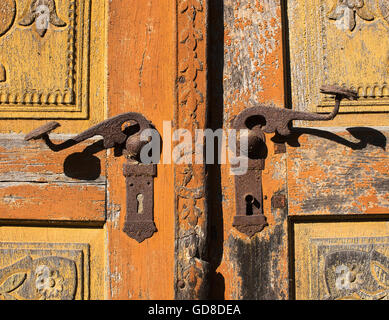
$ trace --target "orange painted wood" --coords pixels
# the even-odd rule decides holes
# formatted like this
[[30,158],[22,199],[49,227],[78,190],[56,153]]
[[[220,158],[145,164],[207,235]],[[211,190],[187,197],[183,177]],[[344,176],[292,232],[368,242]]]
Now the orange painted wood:
[[387,132],[383,133],[373,128],[349,128],[348,131],[341,130],[336,132],[329,132],[317,129],[309,129],[298,137],[299,147],[288,147],[288,164],[289,172],[288,177],[289,211],[292,216],[316,215],[380,214],[387,214],[389,205],[389,191],[388,187],[389,173],[388,163],[389,159],[386,144],[389,137]]
[[15,182],[17,183],[0,183],[0,220],[7,220],[52,221],[83,222],[98,222],[103,223],[105,220],[105,187],[85,184],[41,183]]
[[[105,170],[106,164],[105,151],[94,150],[91,146],[99,140],[88,140],[78,144],[70,148],[55,152],[51,150],[42,140],[25,142],[23,135],[2,135],[0,138],[0,182],[21,182],[25,181],[30,182],[48,183],[52,182],[71,183],[91,183],[105,185]],[[90,160],[94,157],[94,163],[98,164],[98,175],[97,170],[94,176],[88,180],[74,179],[65,172],[66,163],[74,163],[71,167],[71,171],[78,171],[81,175],[83,170],[86,176],[88,171],[92,171],[93,168],[86,168],[86,162],[71,160],[78,156],[82,160],[82,153]],[[51,139],[56,145],[73,136],[69,135],[60,138],[56,135]]]
[[[269,225],[258,234],[250,238],[236,230],[232,225],[235,214],[235,187],[234,176],[230,175],[230,166],[220,166],[220,172],[210,173],[215,181],[211,186],[212,194],[220,194],[219,199],[210,203],[211,219],[215,237],[210,255],[213,268],[211,297],[221,299],[288,299],[288,251],[286,209],[273,208],[271,204],[273,195],[282,193],[286,198],[286,155],[275,153],[272,134],[266,136],[268,155],[265,162],[265,169],[262,174],[262,181],[264,201],[264,213]],[[284,72],[284,55],[282,11],[281,1],[249,1],[244,3],[239,1],[228,0],[223,2],[225,15],[223,24],[224,38],[223,56],[217,58],[224,59],[223,74],[223,96],[218,98],[215,92],[209,92],[212,100],[224,102],[223,110],[216,109],[217,104],[213,103],[213,126],[218,127],[222,123],[224,129],[229,129],[233,118],[243,110],[258,103],[271,104],[281,108],[285,107]],[[210,71],[211,79],[215,78]]]
[[[87,150],[95,141],[90,140],[59,152],[53,152],[42,141],[30,142],[25,142],[22,135],[3,135],[0,140],[0,203],[0,219],[13,220],[47,221],[78,221],[103,223],[105,219],[105,192],[106,188],[105,159],[105,152],[91,153],[83,165],[82,160],[83,151]],[[92,173],[94,177],[86,176],[84,180],[71,177],[77,171],[78,177],[90,169],[90,157],[94,158],[94,162],[97,166]],[[65,139],[54,139],[54,143],[59,143]]]
[[[124,1],[112,0],[109,5],[108,52],[108,117],[131,111],[139,112],[152,121],[158,131],[162,134],[163,121],[172,121],[175,102],[175,1],[134,1],[130,4]],[[122,167],[125,159],[116,157],[110,152],[107,164],[108,181],[107,206],[107,232],[108,260],[108,299],[172,299],[174,295],[174,230],[175,226],[174,211],[174,178],[172,165],[158,165],[158,175],[155,180],[154,193],[154,217],[158,232],[140,244],[122,231],[126,212],[126,196],[125,179],[122,173]]]

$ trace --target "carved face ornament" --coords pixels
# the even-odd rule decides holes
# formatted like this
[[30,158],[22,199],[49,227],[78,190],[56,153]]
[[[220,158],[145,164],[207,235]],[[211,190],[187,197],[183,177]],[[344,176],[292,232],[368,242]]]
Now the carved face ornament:
[[356,16],[364,20],[369,21],[374,20],[374,17],[365,4],[364,0],[337,0],[334,6],[328,15],[329,19],[340,21],[343,18],[343,26],[351,31],[355,30],[356,24]]
[[23,16],[23,18],[19,21],[19,25],[26,26],[30,26],[35,20],[36,29],[37,33],[42,37],[46,34],[50,24],[51,24],[57,27],[63,27],[67,25],[63,20],[58,17],[56,10],[56,6],[54,0],[33,0]]

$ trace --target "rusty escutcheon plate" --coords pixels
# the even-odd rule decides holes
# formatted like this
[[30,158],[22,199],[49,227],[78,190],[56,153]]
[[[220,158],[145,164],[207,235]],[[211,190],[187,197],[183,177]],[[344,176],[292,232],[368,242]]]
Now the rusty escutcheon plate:
[[123,174],[126,178],[127,204],[125,222],[123,230],[127,235],[140,243],[146,239],[151,237],[157,230],[154,221],[154,178],[157,174],[157,164],[144,164],[136,162],[131,162],[129,161],[123,165]]
[[[248,164],[247,173],[240,175],[235,175],[235,189],[236,211],[236,215],[234,216],[233,225],[238,231],[250,237],[263,230],[268,225],[264,214],[263,207],[262,180],[262,174],[265,164],[265,160],[267,153],[267,148],[265,142],[265,136],[259,125],[256,125],[248,131],[248,148],[247,152],[248,160]],[[235,122],[235,128],[241,127],[239,123]],[[237,145],[237,150],[243,151],[240,145]]]
[[[284,136],[291,134],[292,120],[321,121],[333,120],[339,111],[341,100],[344,99],[354,100],[358,98],[357,93],[354,91],[343,87],[326,85],[321,87],[321,93],[334,96],[335,104],[333,111],[325,115],[307,112],[298,111],[261,104],[244,110],[233,119],[232,127],[237,130],[248,129],[248,143],[246,155],[248,158],[248,169],[246,173],[242,175],[235,175],[236,216],[234,217],[233,226],[241,232],[251,237],[256,233],[262,231],[267,224],[263,209],[262,180],[262,173],[267,155],[267,151],[265,133],[274,133]],[[286,200],[277,196],[272,203],[278,207],[286,207]],[[276,143],[275,150],[276,153],[281,153],[286,151],[285,145]],[[237,144],[236,149],[242,153],[243,149]]]

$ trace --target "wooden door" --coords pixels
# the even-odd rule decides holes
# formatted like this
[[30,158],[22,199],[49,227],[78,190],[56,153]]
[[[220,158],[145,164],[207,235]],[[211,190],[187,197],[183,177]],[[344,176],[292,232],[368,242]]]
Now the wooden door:
[[[110,1],[100,0],[4,0],[0,9],[0,299],[290,299],[385,298],[388,285],[388,155],[386,149],[388,117],[387,58],[388,9],[385,1],[371,0],[356,4],[330,0],[243,0]],[[266,134],[267,153],[262,174],[263,211],[268,225],[251,237],[232,226],[236,212],[235,181],[228,163],[195,161],[195,156],[204,153],[205,144],[197,146],[196,134],[200,129],[231,130],[231,122],[241,111],[259,103],[301,111],[328,113],[334,103],[319,93],[321,84],[343,84],[356,90],[360,97],[357,101],[342,101],[340,112],[334,120],[326,122],[294,122],[295,130],[283,140],[272,140],[274,134]],[[162,137],[163,147],[154,182],[154,220],[158,231],[140,244],[123,232],[127,207],[126,181],[123,172],[124,157],[114,149],[104,149],[98,136],[64,149],[55,146],[112,116],[128,112],[138,112],[151,121]],[[54,119],[62,125],[49,135],[54,144],[49,145],[43,141],[24,141],[25,134]]]
[[[82,0],[7,0],[0,3],[0,151],[1,155],[0,222],[0,299],[168,299],[174,297],[174,212],[173,167],[161,165],[154,183],[155,222],[158,230],[152,238],[139,243],[123,232],[126,210],[126,186],[123,174],[124,157],[115,154],[115,150],[101,148],[101,137],[97,136],[68,148],[57,148],[59,144],[108,118],[127,112],[140,112],[162,132],[163,120],[173,121],[175,101],[175,36],[176,12],[174,2]],[[54,119],[62,125],[49,135],[54,145],[49,146],[43,140],[24,141],[25,134]]]
[[263,209],[269,225],[251,238],[234,228],[235,202],[234,178],[228,174],[228,166],[214,169],[211,173],[211,194],[219,194],[219,201],[211,202],[209,210],[215,245],[211,245],[213,297],[238,299],[387,299],[388,287],[388,237],[389,177],[387,143],[388,131],[388,1],[289,0],[285,1],[234,1],[226,0],[212,2],[210,6],[210,35],[211,43],[209,71],[211,84],[209,95],[213,126],[231,128],[231,119],[245,109],[261,103],[282,108],[320,113],[329,113],[334,104],[334,100],[320,93],[320,86],[324,84],[346,86],[358,92],[359,98],[355,101],[342,101],[339,114],[334,120],[325,122],[294,121],[295,129],[282,145],[272,139],[274,134],[266,135],[268,151],[262,175]]
[[[294,296],[299,299],[388,299],[388,237],[389,175],[387,143],[388,135],[388,38],[389,27],[388,12],[388,1],[347,2],[347,8],[339,1],[320,1],[289,3],[291,85],[291,97],[294,106],[318,112],[328,111],[329,100],[314,93],[319,80],[351,87],[358,92],[359,98],[355,101],[345,101],[338,117],[333,121],[303,135],[299,139],[301,146],[291,152],[288,162],[289,213],[294,215],[291,221],[292,240],[294,244]],[[303,30],[310,30],[303,51],[313,59],[309,61],[295,53],[301,43]],[[306,82],[305,89],[297,88],[302,81]],[[303,65],[307,65],[304,74],[299,71]],[[303,103],[300,94],[303,90],[306,97]],[[306,13],[303,19],[300,15],[303,9]],[[316,20],[317,26],[311,27]]]

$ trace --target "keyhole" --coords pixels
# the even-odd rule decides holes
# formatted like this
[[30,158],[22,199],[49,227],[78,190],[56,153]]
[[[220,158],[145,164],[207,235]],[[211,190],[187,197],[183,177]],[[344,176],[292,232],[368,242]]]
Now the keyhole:
[[245,199],[246,203],[246,215],[249,216],[253,215],[253,211],[254,197],[251,195],[246,195]]
[[246,195],[244,199],[245,199],[246,203],[246,215],[249,216],[254,215],[254,210],[258,213],[256,213],[257,215],[260,210],[261,207],[261,203],[255,198],[252,195],[248,194],[250,195]]
[[143,202],[144,198],[143,194],[138,194],[137,197],[137,213],[139,214],[143,214]]

